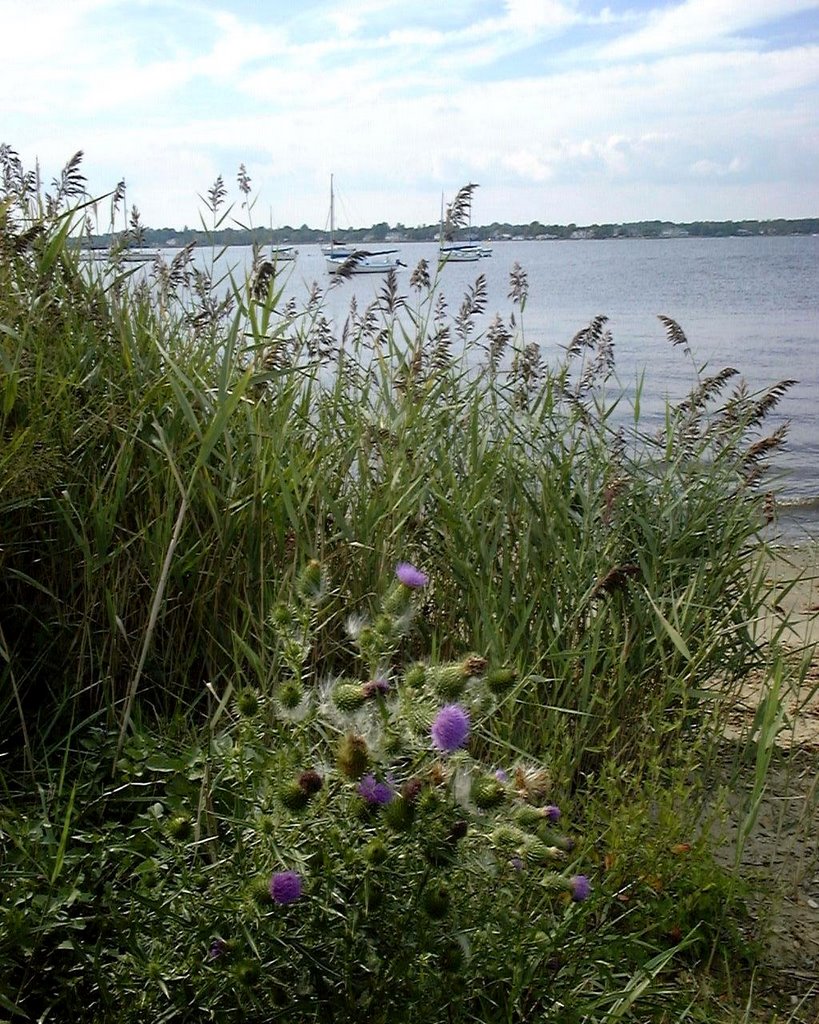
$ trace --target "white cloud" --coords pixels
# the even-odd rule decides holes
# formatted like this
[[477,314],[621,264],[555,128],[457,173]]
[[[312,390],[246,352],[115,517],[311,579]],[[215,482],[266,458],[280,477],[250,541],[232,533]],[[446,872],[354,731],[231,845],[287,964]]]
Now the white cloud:
[[696,161],[691,167],[691,172],[695,177],[708,178],[724,178],[731,175],[735,175],[745,170],[748,164],[748,160],[739,156],[735,156],[727,161],[718,161],[706,159]]
[[776,0],[773,5],[770,0],[687,0],[683,3],[657,9],[650,14],[647,25],[609,44],[602,49],[602,57],[610,59],[626,60],[653,54],[663,54],[695,47],[720,48],[728,41],[737,44],[737,34],[754,29],[771,21],[773,16],[780,20],[788,15],[819,8],[818,0]]
[[565,3],[558,0],[506,0],[506,18],[510,27],[531,33],[533,30],[545,28],[551,29],[564,27],[577,21],[578,17],[575,3]]
[[[0,69],[6,139],[30,160],[37,155],[56,168],[79,146],[87,152],[86,169],[98,192],[125,176],[147,223],[195,221],[196,196],[221,172],[231,181],[241,160],[246,163],[267,207],[288,222],[323,222],[327,181],[332,170],[363,221],[434,222],[442,188],[451,191],[466,180],[481,180],[476,216],[509,220],[509,211],[538,204],[519,219],[582,220],[581,212],[563,207],[569,195],[600,219],[619,219],[618,211],[645,203],[645,216],[668,216],[649,204],[699,190],[700,203],[737,201],[780,202],[784,180],[807,202],[816,191],[819,43],[781,49],[738,35],[766,31],[771,6],[761,0],[687,0],[643,14],[584,13],[574,2],[507,0],[488,18],[487,5],[455,0],[445,7],[414,10],[395,0],[319,4],[271,17],[260,4],[252,21],[216,4],[194,6],[191,0],[97,0],[0,2],[7,30],[18,40]],[[776,14],[816,8],[819,0],[780,0]],[[563,33],[571,29],[572,48],[563,45]]]
[[501,163],[519,177],[530,182],[545,182],[552,176],[552,170],[548,163],[540,157],[528,150],[517,150],[502,157]]

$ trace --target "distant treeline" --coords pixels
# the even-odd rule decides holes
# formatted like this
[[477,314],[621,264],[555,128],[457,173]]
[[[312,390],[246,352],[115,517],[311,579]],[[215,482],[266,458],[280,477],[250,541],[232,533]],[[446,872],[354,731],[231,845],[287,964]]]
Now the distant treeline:
[[[616,224],[569,225],[545,224],[536,221],[526,224],[493,223],[483,226],[472,226],[469,238],[479,241],[556,239],[560,240],[581,239],[770,236],[819,234],[819,218],[794,219],[723,221],[700,221],[681,223],[655,220]],[[311,228],[305,224],[297,228],[289,226],[278,228],[228,228],[210,232],[199,229],[154,228],[141,227],[139,242],[146,247],[182,246],[191,243],[232,246],[249,245],[313,244],[329,241],[329,231]],[[409,228],[399,223],[393,227],[382,221],[367,228],[345,229],[342,233],[345,241],[365,243],[378,242],[426,242],[438,240],[439,224]],[[113,240],[112,234],[92,235],[90,241],[91,246],[108,247]]]

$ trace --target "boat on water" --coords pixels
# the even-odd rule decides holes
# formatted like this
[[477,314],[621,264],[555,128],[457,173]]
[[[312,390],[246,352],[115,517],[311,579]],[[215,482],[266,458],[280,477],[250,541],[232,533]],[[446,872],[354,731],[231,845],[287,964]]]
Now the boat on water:
[[[442,193],[439,241],[439,264],[473,262],[492,256],[492,249],[481,242],[471,238],[471,203],[472,193],[478,185],[469,185],[460,191],[444,215],[444,198]],[[466,218],[466,239],[456,240],[455,236],[458,228],[464,228],[463,219]]]
[[161,254],[161,250],[135,249],[117,249],[92,247],[82,249],[83,257],[87,259],[111,261],[112,257],[123,263],[146,263],[156,260]]
[[273,263],[294,262],[298,255],[298,250],[292,245],[271,245],[269,251],[267,258]]
[[371,252],[361,249],[357,249],[347,256],[325,256],[325,262],[329,273],[369,274],[384,273],[405,265],[397,257],[388,252]]
[[330,187],[330,241],[321,246],[327,269],[330,274],[366,274],[383,273],[404,265],[400,260],[395,249],[384,249],[372,250],[348,244],[335,239],[335,205],[334,180],[331,174]]
[[458,243],[441,243],[439,250],[439,263],[452,263],[475,262],[481,258],[481,249],[478,244],[469,242],[462,242]]

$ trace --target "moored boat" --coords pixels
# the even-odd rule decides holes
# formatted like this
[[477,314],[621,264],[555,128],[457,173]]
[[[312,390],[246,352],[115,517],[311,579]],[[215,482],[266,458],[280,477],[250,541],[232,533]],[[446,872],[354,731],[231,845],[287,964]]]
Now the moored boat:
[[325,258],[326,268],[330,274],[342,273],[346,274],[384,273],[404,265],[400,260],[395,249],[381,249],[375,250],[365,249],[339,241],[335,237],[335,200],[333,178],[331,174],[330,189],[330,241],[320,247]]
[[441,244],[439,250],[439,263],[458,262],[473,262],[478,261],[481,257],[481,252],[480,247],[475,243],[464,242],[460,243]]
[[325,261],[328,272],[334,274],[339,272],[353,274],[383,273],[404,265],[395,254],[395,250],[379,252],[372,252],[361,249],[357,249],[346,255],[339,255],[325,256]]
[[276,263],[291,262],[295,261],[298,255],[298,250],[292,245],[271,245],[268,258],[272,262]]
[[[471,237],[471,211],[472,193],[478,186],[473,183],[461,189],[444,215],[444,198],[442,194],[439,240],[439,265],[443,266],[448,263],[476,262],[483,258],[492,257],[492,248]],[[457,231],[466,227],[466,239],[456,240]]]

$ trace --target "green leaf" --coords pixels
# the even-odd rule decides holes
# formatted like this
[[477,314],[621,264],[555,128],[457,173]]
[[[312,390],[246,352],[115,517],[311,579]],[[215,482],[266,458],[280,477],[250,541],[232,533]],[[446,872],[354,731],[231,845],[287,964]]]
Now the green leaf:
[[674,645],[683,657],[688,661],[693,661],[692,656],[684,640],[680,634],[664,615],[652,597],[648,590],[644,590],[661,624]]

